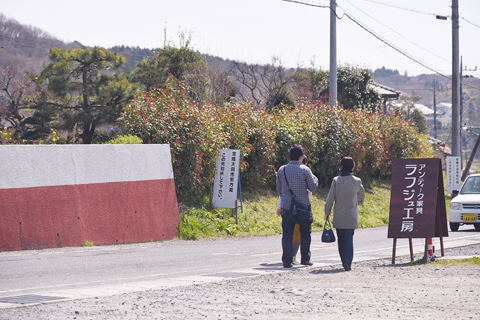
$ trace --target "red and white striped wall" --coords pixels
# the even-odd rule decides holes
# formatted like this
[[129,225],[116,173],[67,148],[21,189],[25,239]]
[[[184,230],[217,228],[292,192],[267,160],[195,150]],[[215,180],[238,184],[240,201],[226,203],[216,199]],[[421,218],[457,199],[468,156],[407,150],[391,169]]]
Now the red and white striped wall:
[[171,239],[176,236],[179,216],[169,145],[151,145],[52,145],[0,146],[0,251],[34,249],[83,245],[88,241],[98,244],[108,244],[153,241]]

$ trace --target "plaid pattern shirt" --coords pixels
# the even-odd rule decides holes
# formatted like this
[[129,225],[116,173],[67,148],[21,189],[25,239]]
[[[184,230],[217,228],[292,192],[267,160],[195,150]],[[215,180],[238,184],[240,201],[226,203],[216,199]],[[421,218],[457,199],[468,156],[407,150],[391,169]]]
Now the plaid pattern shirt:
[[309,192],[312,193],[318,188],[318,179],[312,172],[310,168],[297,161],[292,161],[278,169],[276,180],[276,188],[281,200],[280,208],[289,210],[291,200],[291,196],[285,178],[285,172],[287,177],[289,185],[297,201],[305,205],[310,205],[309,196]]

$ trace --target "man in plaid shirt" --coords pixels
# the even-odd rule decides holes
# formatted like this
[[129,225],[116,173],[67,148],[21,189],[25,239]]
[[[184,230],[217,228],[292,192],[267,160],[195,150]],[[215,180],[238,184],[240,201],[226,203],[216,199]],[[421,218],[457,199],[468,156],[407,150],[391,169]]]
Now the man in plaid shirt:
[[[304,150],[302,146],[294,144],[290,150],[290,163],[279,168],[276,179],[276,186],[278,194],[281,198],[280,211],[282,218],[282,228],[283,232],[282,239],[282,246],[283,252],[282,259],[284,267],[288,268],[292,267],[292,243],[295,224],[289,217],[289,210],[292,197],[288,189],[287,183],[285,180],[285,172],[291,190],[295,196],[296,200],[305,206],[310,205],[309,196],[309,192],[312,193],[318,188],[318,180],[307,166],[302,163],[304,156]],[[311,225],[300,226],[301,240],[300,239],[301,265],[313,265],[310,259],[311,255],[310,251],[311,235]]]

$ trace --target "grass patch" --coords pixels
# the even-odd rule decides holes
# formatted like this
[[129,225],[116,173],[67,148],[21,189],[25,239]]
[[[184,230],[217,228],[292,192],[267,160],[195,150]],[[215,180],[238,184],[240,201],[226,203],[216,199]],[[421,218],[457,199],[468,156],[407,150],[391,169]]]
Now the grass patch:
[[424,259],[423,257],[414,261],[403,264],[403,266],[410,266],[408,267],[415,266],[423,265],[428,266],[439,266],[448,267],[463,266],[480,265],[480,257],[475,256],[471,258],[459,259],[438,259],[426,264],[424,263]]
[[88,247],[92,247],[94,246],[94,242],[92,241],[86,240],[84,244],[84,246]]
[[359,206],[359,228],[365,228],[382,226],[388,224],[389,218],[391,187],[390,181],[379,180],[365,181],[366,197],[363,205]]
[[[201,208],[190,207],[182,213],[178,230],[178,239],[197,240],[203,238],[211,238],[233,236],[256,236],[282,234],[281,217],[276,215],[278,200],[276,191],[269,190],[243,191],[243,214],[238,207],[238,225],[231,209],[221,209],[217,208],[209,209],[206,204]],[[378,180],[364,181],[366,192],[366,200],[359,208],[359,220],[360,228],[378,227],[388,224],[390,200],[390,181]],[[329,188],[320,188],[310,197],[314,219],[312,226],[312,231],[321,231],[325,222],[324,207]]]
[[461,266],[480,265],[480,257],[475,256],[471,258],[469,258],[452,260],[448,259],[449,260],[437,260],[431,263],[432,264],[438,266],[450,267],[459,266]]

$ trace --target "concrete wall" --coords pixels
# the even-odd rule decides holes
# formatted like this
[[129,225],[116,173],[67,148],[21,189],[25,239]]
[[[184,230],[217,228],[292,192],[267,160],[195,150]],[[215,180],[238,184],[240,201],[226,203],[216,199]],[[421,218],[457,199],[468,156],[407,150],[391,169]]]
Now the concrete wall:
[[36,145],[34,146],[0,146],[0,250],[34,249],[83,245],[87,241],[92,241],[95,245],[170,239],[176,236],[179,217],[169,145]]

